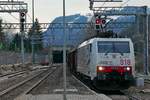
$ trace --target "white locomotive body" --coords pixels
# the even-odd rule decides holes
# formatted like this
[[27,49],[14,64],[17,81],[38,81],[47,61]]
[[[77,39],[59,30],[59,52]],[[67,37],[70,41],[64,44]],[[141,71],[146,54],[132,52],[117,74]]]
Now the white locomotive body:
[[74,72],[79,73],[90,78],[93,81],[103,81],[107,80],[108,81],[112,80],[119,81],[132,81],[135,75],[135,63],[134,50],[132,41],[128,38],[93,38],[91,39],[86,41],[79,45],[77,49],[69,53],[69,65],[70,69]]

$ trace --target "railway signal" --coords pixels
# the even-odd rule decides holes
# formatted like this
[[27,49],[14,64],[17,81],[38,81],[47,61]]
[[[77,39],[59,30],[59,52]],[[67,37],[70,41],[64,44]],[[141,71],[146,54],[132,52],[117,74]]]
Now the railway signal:
[[105,19],[97,18],[96,17],[95,24],[95,29],[98,30],[99,30],[105,26],[106,22],[106,20]]
[[101,27],[104,28],[105,28],[106,24],[106,20],[104,19],[102,19],[102,22]]
[[95,28],[96,30],[100,30],[101,20],[102,19],[98,18],[95,20]]
[[25,23],[26,13],[25,12],[21,12],[20,15],[20,31],[23,32],[24,30]]
[[21,47],[22,59],[22,63],[24,68],[26,66],[23,64],[25,64],[24,51],[24,31],[26,18],[26,13],[24,12],[20,12],[20,25],[21,39]]
[[104,19],[102,19],[102,23],[101,21],[102,25],[104,25],[106,24],[106,20]]

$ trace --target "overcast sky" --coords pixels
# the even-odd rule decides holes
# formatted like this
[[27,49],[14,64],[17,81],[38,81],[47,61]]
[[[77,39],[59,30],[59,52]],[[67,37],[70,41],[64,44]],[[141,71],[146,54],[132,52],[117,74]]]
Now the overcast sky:
[[[58,16],[62,16],[62,1],[64,0],[34,0],[35,2],[35,17],[37,17],[38,18],[40,22],[50,22]],[[89,6],[89,0],[66,0],[66,15],[77,14],[81,13],[82,14],[90,13]],[[130,1],[125,5],[130,5],[128,6],[134,5],[138,5],[142,6],[145,5],[150,6],[150,0],[129,0]],[[10,15],[8,14],[0,14],[3,19],[5,16],[5,20],[9,21],[7,22],[13,22],[11,21],[15,22],[19,20],[17,19],[16,19]],[[31,11],[32,12],[31,8],[32,8],[31,6],[32,0],[21,0],[23,1],[27,3],[28,3],[29,8],[28,8],[29,10],[28,15],[31,17],[32,17]],[[28,21],[32,22],[31,21],[31,18],[29,18],[28,16]],[[19,17],[15,14],[11,14],[13,15],[18,18]],[[124,2],[129,1],[127,0],[123,0]],[[121,3],[117,4],[120,5],[121,5]],[[0,0],[3,1],[5,0]],[[17,0],[13,0],[15,1]],[[100,3],[99,5],[101,5]]]

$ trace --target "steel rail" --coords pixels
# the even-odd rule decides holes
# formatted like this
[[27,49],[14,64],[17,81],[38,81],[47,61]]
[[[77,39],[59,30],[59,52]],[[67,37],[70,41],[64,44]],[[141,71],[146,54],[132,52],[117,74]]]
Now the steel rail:
[[31,77],[19,83],[8,88],[0,92],[0,97],[13,90],[14,89],[15,89],[29,81],[37,77],[44,72],[46,71],[43,71],[39,73],[38,74]]
[[22,96],[24,94],[28,94],[34,89],[42,82],[49,76],[55,72],[58,68],[58,66],[54,71],[50,72],[47,74],[42,78],[34,84],[33,83],[33,87],[32,85],[29,89],[22,93]]
[[8,77],[8,78],[22,74],[26,72],[26,70],[22,70],[24,71],[19,71],[15,72],[2,75],[0,75],[0,78],[4,77]]
[[144,83],[146,83],[150,84],[150,80],[145,80]]

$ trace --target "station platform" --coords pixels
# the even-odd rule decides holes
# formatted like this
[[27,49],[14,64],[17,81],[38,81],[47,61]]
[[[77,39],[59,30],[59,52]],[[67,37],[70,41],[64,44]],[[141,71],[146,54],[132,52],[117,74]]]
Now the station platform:
[[[18,97],[14,100],[63,100],[63,95],[61,94],[51,94],[49,95],[33,95],[35,96],[31,95],[23,95],[19,97]],[[102,94],[97,95],[99,96],[95,95],[80,95],[71,94],[67,95],[67,100],[113,100],[108,97]]]

